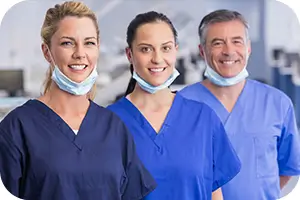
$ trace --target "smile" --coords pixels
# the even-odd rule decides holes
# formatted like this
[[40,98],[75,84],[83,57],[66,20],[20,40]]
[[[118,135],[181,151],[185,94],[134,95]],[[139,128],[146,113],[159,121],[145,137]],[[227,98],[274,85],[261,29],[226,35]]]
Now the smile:
[[163,72],[166,68],[167,67],[163,68],[149,68],[149,71],[154,72]]
[[219,61],[223,64],[230,65],[237,63],[239,61],[235,61],[231,60],[232,61]]
[[67,66],[74,70],[82,70],[86,68],[88,66],[86,65],[69,65]]

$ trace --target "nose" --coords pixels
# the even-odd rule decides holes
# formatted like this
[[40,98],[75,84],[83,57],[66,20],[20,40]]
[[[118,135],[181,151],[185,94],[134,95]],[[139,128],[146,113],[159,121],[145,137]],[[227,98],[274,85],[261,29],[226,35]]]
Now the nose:
[[74,50],[73,57],[76,59],[81,59],[86,57],[86,54],[84,46],[82,44],[78,44],[78,46],[77,44]]
[[230,56],[234,55],[235,51],[233,45],[229,43],[226,43],[223,47],[222,55],[223,54],[225,56],[229,56],[230,58]]
[[158,51],[154,51],[152,57],[152,62],[155,64],[159,64],[163,62],[163,58],[162,53]]

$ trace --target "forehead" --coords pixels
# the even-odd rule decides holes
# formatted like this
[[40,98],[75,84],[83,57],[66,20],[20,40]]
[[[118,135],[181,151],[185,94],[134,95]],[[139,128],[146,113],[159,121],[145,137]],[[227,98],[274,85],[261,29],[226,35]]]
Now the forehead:
[[63,36],[80,37],[96,37],[97,35],[97,33],[95,25],[92,19],[91,19],[87,17],[83,17],[79,18],[79,17],[68,16],[61,20],[58,24],[58,28],[55,34],[55,35],[59,37],[65,35]]
[[134,42],[139,43],[157,44],[166,43],[164,42],[173,41],[174,43],[174,35],[170,26],[170,25],[164,22],[152,22],[154,23],[149,23],[142,25],[137,29]]
[[237,20],[232,20],[234,21],[222,22],[214,23],[209,25],[206,31],[206,35],[207,39],[208,40],[216,38],[224,39],[228,38],[239,37],[245,38],[246,29],[244,25],[241,21]]

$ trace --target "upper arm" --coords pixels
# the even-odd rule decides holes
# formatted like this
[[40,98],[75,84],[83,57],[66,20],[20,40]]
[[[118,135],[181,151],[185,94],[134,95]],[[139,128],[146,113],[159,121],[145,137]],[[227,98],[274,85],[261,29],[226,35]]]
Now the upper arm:
[[240,171],[241,165],[240,161],[227,136],[227,134],[221,122],[215,126],[213,138],[213,191],[214,191],[228,182],[237,175]]
[[11,133],[4,130],[4,128],[2,124],[0,124],[0,167],[1,179],[4,185],[9,192],[18,197],[21,197],[20,190],[20,185],[22,178],[22,166],[21,162],[22,156],[17,146],[12,139]]
[[278,142],[278,159],[279,171],[280,175],[291,176],[300,174],[300,140],[293,107],[291,104],[288,109],[287,113],[284,118],[283,124],[281,132],[281,136]]
[[136,152],[135,144],[133,140],[133,138],[127,130],[128,129],[124,128],[127,139],[126,149],[125,174],[126,181],[123,183],[122,188],[122,200],[137,200],[141,199],[155,189],[156,185],[156,182],[148,171],[144,166],[139,158]]

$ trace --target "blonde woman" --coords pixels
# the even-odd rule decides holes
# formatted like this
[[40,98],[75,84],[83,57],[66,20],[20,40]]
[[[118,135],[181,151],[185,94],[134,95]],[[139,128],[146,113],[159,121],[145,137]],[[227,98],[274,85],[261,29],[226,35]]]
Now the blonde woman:
[[23,105],[10,112],[0,124],[0,167],[2,181],[9,192],[22,199],[47,200],[127,200],[141,199],[155,188],[156,183],[137,157],[133,140],[123,123],[110,111],[92,102],[95,94],[95,81],[97,77],[96,65],[99,53],[99,30],[96,17],[92,11],[82,3],[74,2],[65,2],[48,10],[42,27],[41,34],[43,40],[42,49],[45,58],[50,64],[43,95],[37,99],[30,100]]

